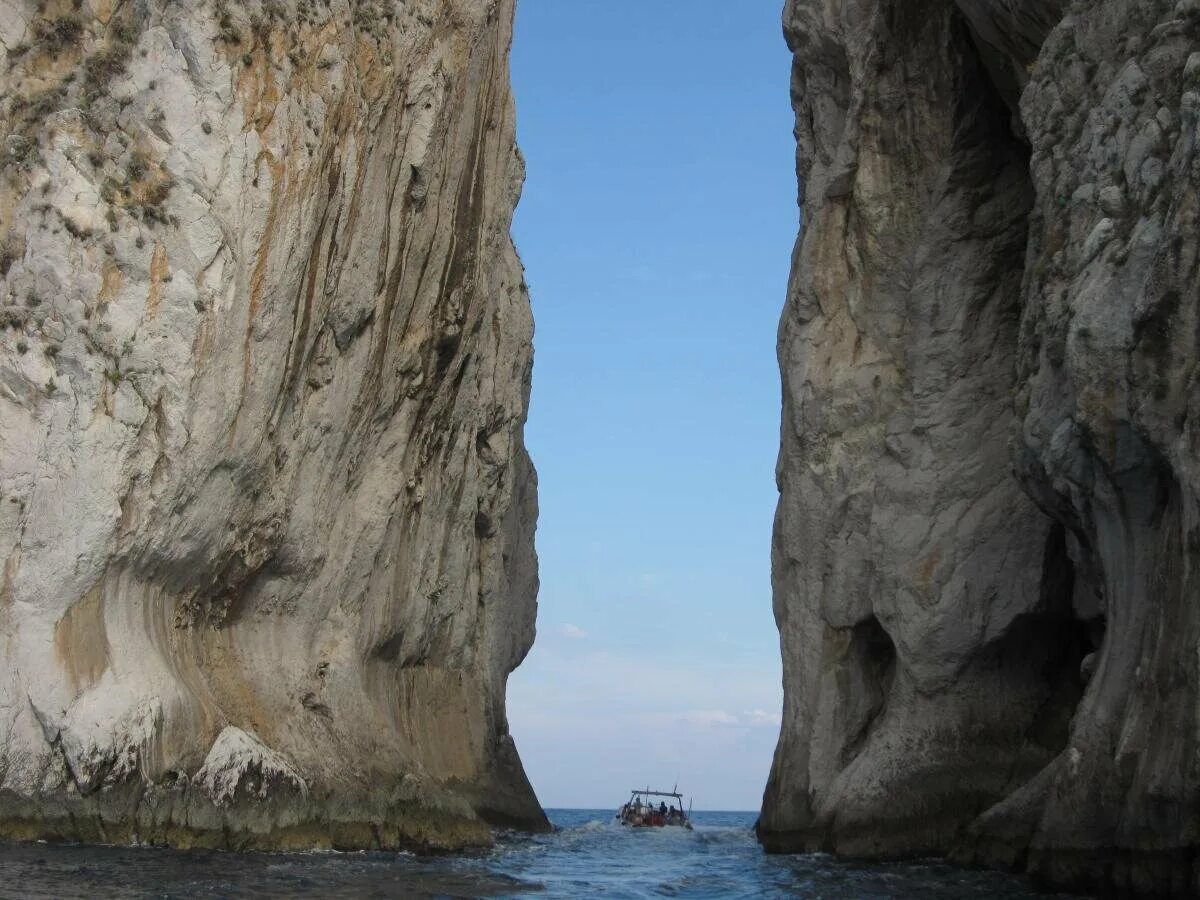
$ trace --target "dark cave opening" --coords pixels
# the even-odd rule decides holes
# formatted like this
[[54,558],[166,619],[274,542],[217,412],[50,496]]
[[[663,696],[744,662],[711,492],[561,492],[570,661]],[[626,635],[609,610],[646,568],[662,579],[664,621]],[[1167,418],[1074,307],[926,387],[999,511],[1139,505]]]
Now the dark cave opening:
[[848,666],[855,676],[851,682],[861,687],[861,694],[846,708],[855,710],[856,730],[852,730],[841,752],[842,764],[846,764],[858,754],[883,713],[892,690],[897,665],[897,651],[893,640],[874,614],[851,627],[848,651],[846,657]]
[[890,692],[892,682],[895,672],[897,654],[895,644],[876,616],[872,615],[854,626],[851,633],[851,651],[854,658],[859,661],[862,671],[871,685],[881,704]]
[[1074,603],[1078,576],[1070,552],[1066,529],[1061,523],[1055,523],[1048,533],[1044,550],[1040,601],[1035,611],[1015,622],[1009,638],[1012,642],[1026,644],[1034,655],[1030,660],[1045,688],[1045,699],[1028,727],[1027,736],[1036,744],[1057,753],[1067,746],[1072,720],[1084,693],[1105,629],[1105,617],[1101,613],[1084,618]]

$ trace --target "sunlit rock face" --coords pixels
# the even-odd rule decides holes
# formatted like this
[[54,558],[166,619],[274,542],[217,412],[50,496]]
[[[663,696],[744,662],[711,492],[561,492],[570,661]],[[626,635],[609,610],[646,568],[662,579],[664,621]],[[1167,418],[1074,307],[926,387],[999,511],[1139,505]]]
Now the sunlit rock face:
[[804,224],[779,337],[785,414],[774,552],[775,607],[784,655],[785,715],[758,833],[769,850],[822,849],[875,856],[954,852],[962,859],[1028,868],[1055,884],[1147,894],[1200,892],[1200,872],[1193,865],[1200,829],[1200,611],[1194,567],[1200,562],[1198,391],[1196,125],[1200,110],[1200,3],[1114,0],[1078,5],[1000,0],[791,0],[784,15],[791,49]]
[[0,128],[5,136],[0,212],[0,830],[10,836],[231,846],[460,846],[488,841],[490,823],[545,827],[506,726],[505,681],[534,639],[536,479],[521,441],[530,381],[532,323],[526,289],[508,229],[522,180],[508,76],[513,0],[276,0],[210,3],[6,0],[0,4]]

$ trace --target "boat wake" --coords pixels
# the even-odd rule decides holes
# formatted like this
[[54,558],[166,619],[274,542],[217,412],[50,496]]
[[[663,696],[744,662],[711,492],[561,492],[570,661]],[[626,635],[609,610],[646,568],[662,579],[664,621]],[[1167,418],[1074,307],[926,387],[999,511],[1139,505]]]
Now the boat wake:
[[718,826],[696,826],[692,836],[699,842],[706,845],[725,844],[742,844],[754,842],[754,834],[752,830],[744,827]]
[[611,831],[615,832],[619,831],[619,827],[611,820],[603,820],[595,819],[578,826],[571,828],[565,830],[568,832],[576,832],[591,833]]

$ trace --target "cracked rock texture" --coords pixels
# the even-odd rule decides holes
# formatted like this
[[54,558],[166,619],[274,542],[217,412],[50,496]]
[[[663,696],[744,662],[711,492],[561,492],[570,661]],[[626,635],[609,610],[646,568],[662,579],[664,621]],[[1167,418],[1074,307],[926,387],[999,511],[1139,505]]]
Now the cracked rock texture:
[[1196,128],[1200,112],[1200,4],[1192,0],[1058,0],[789,0],[784,27],[791,47],[803,224],[780,334],[784,416],[773,561],[776,611],[784,654],[785,718],[758,830],[766,848],[884,856],[954,853],[961,860],[1026,869],[1052,884],[1128,895],[1200,894],[1200,583],[1200,424]]
[[162,0],[0,0],[0,518],[0,835],[252,847],[460,846],[488,842],[491,824],[546,827],[507,730],[504,685],[534,639],[536,479],[521,441],[530,381],[532,324],[525,282],[507,230],[522,180],[507,69],[514,0],[285,0],[179,3]]

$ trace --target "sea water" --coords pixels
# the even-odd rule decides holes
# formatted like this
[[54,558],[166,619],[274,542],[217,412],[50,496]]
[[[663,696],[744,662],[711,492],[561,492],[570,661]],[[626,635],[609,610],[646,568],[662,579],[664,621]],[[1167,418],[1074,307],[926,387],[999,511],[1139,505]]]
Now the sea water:
[[890,865],[862,865],[822,856],[768,857],[756,844],[752,831],[754,812],[695,812],[693,832],[677,828],[627,830],[616,823],[611,810],[548,810],[555,833],[538,836],[502,834],[493,850],[468,856],[426,857],[384,852],[288,854],[200,852],[37,844],[0,844],[0,898],[324,898],[467,897],[742,898],[761,897],[870,898],[1032,898],[1036,896],[1024,880],[999,874],[964,871],[937,861]]

